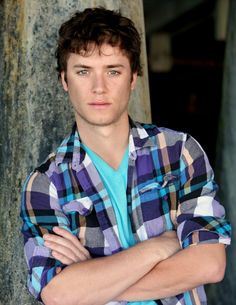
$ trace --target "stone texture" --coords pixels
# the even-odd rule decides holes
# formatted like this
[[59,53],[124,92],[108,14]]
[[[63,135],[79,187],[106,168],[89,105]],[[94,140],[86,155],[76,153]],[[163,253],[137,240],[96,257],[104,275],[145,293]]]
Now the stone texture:
[[[94,1],[52,0],[48,1],[28,0],[1,0],[0,5],[0,120],[1,124],[0,141],[0,179],[1,183],[0,200],[0,305],[24,305],[37,304],[29,294],[26,287],[26,265],[23,256],[23,245],[20,231],[21,223],[19,218],[20,200],[20,194],[23,182],[29,172],[51,152],[61,141],[64,136],[71,128],[73,116],[70,106],[57,78],[55,70],[56,64],[54,57],[55,46],[58,27],[76,10],[81,10],[87,7],[101,5],[111,9],[120,9],[126,15],[131,17],[144,36],[142,0],[124,1],[113,0],[101,1]],[[150,122],[150,110],[145,46],[143,46],[144,77],[139,80],[137,88],[133,95],[130,107],[131,116],[135,119]]]

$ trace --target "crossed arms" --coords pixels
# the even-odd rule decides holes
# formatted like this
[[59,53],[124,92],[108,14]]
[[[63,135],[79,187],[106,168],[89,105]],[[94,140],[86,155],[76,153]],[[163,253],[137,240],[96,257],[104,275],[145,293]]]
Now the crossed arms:
[[53,228],[57,235],[47,234],[44,237],[46,246],[52,249],[52,255],[57,259],[68,266],[63,270],[58,269],[58,273],[43,289],[41,295],[42,299],[46,305],[68,305],[91,304],[101,305],[113,300],[120,300],[133,301],[153,299],[158,299],[173,296],[203,284],[220,281],[224,277],[225,263],[225,254],[224,245],[220,244],[208,244],[194,245],[183,250],[180,249],[178,240],[174,232],[167,232],[159,236],[140,243],[133,247],[111,256],[103,258],[90,259],[89,253],[83,247],[75,236],[61,228]]
[[[224,218],[224,210],[216,198],[217,187],[213,180],[213,173],[203,152],[193,140],[189,137],[182,152],[181,162],[181,169],[179,177],[180,184],[178,208],[176,216],[178,240],[174,232],[164,233],[160,236],[142,242],[131,248],[108,257],[91,259],[86,249],[82,246],[77,238],[60,229],[54,229],[57,235],[44,234],[51,231],[53,226],[71,227],[58,202],[57,191],[49,177],[52,173],[43,174],[36,172],[31,176],[24,187],[21,216],[24,222],[23,230],[25,241],[25,251],[29,268],[29,289],[39,299],[40,292],[45,305],[55,305],[106,304],[107,302],[124,300],[128,301],[139,300],[158,299],[173,296],[203,284],[220,281],[224,275],[225,265],[225,253],[224,244],[230,244],[230,226]],[[55,276],[55,272],[58,261],[67,266],[62,271],[59,267]],[[180,250],[179,241],[181,241],[184,250]],[[47,243],[43,244],[42,234]],[[175,204],[175,193],[172,200]],[[53,250],[51,256],[49,249]]]

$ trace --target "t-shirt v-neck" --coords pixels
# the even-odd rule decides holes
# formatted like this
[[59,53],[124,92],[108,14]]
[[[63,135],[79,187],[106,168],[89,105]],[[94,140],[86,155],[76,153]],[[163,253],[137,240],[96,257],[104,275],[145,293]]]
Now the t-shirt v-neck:
[[132,232],[130,220],[128,212],[126,192],[127,184],[128,160],[128,147],[124,154],[121,162],[118,168],[116,169],[113,168],[98,155],[84,144],[81,144],[89,156],[96,168],[107,191],[109,197],[111,201],[112,206],[114,210],[117,224],[118,232],[121,244],[123,248],[128,248],[136,243]]

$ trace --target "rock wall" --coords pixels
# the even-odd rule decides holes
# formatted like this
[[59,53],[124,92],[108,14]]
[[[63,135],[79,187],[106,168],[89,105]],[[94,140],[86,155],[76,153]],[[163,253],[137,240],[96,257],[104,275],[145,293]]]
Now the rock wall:
[[[0,5],[0,125],[1,129],[0,136],[0,276],[0,305],[24,305],[37,304],[29,294],[26,287],[26,266],[23,254],[23,245],[20,231],[21,223],[19,216],[21,190],[24,180],[31,170],[40,162],[58,145],[71,128],[73,120],[73,116],[71,108],[57,78],[56,65],[54,54],[58,28],[76,10],[82,10],[86,7],[101,5],[110,9],[121,9],[122,13],[132,18],[140,31],[144,34],[143,8],[141,0],[128,1],[124,0],[91,1],[55,0],[46,1],[30,0],[1,0]],[[130,106],[130,113],[134,119],[150,122],[151,118],[147,74],[146,53],[144,44],[142,57],[145,77],[139,79],[137,89],[133,94]]]

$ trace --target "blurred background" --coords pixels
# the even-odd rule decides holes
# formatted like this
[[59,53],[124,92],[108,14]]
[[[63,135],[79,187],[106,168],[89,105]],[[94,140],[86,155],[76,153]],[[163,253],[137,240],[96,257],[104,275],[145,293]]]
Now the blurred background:
[[183,0],[179,1],[173,0],[143,0],[144,8],[147,49],[152,120],[158,125],[188,132],[198,140],[207,152],[212,165],[215,165],[216,143],[218,132],[218,126],[222,95],[223,65],[225,52],[229,2],[228,0]]

